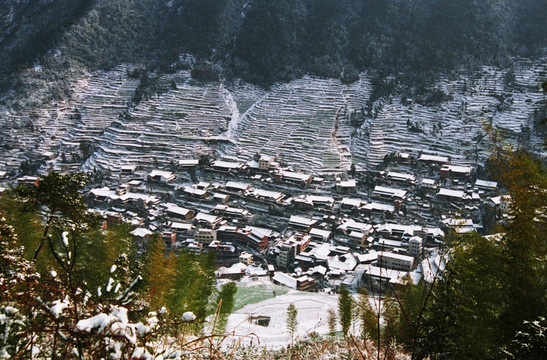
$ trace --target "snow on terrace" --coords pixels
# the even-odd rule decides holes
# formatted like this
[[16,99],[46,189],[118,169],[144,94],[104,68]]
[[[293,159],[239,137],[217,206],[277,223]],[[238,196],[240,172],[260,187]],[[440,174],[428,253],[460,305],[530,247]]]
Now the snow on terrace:
[[[142,101],[126,118],[118,120],[105,130],[99,145],[100,149],[91,160],[91,163],[104,167],[109,167],[126,163],[142,163],[144,159],[154,159],[156,164],[168,165],[173,160],[178,160],[183,155],[209,153],[217,148],[214,142],[225,138],[234,110],[233,99],[221,83],[199,83],[191,80],[188,71],[162,76],[157,80],[162,92]],[[176,84],[176,89],[170,88],[173,80]]]
[[[279,86],[263,97],[242,115],[238,129],[234,134],[242,157],[249,159],[257,152],[282,155],[287,163],[297,164],[302,170],[337,171],[350,166],[352,155],[348,153],[353,129],[346,117],[342,116],[352,110],[359,109],[363,106],[368,98],[370,86],[365,78],[349,86],[341,84],[339,80],[312,78],[306,77]],[[340,111],[338,126],[335,126],[335,119]]]
[[[387,154],[402,150],[416,154],[420,151],[429,154],[451,157],[451,163],[458,165],[468,165],[475,160],[475,151],[476,141],[472,139],[478,134],[484,133],[482,121],[490,121],[496,126],[519,134],[526,127],[533,128],[532,115],[538,107],[542,94],[534,88],[539,82],[539,75],[547,69],[547,58],[534,63],[519,61],[515,69],[516,87],[505,87],[504,81],[507,71],[485,66],[477,73],[463,73],[456,79],[441,78],[435,86],[453,98],[435,106],[428,106],[412,103],[404,106],[399,96],[379,106],[377,118],[368,118],[358,131],[353,140],[351,149],[356,163],[366,168],[380,164]],[[478,148],[480,157],[484,159],[488,150],[484,139]],[[532,147],[537,148],[541,140],[532,135]],[[408,123],[422,130],[412,131]]]
[[[0,128],[12,136],[5,138],[6,143],[11,143],[15,150],[20,146],[26,150],[36,147],[36,152],[43,153],[49,151],[68,154],[77,151],[79,145],[82,140],[94,140],[101,136],[103,130],[125,109],[133,94],[133,89],[137,86],[138,80],[128,78],[126,74],[128,65],[120,65],[109,71],[100,71],[73,81],[72,96],[66,100],[44,106],[40,108],[36,106],[29,110],[25,110],[17,114],[6,113],[5,116],[0,116]],[[32,131],[20,124],[25,122],[29,117],[32,121]],[[10,157],[9,153],[2,152],[2,156],[5,160]],[[21,155],[17,156],[19,165]],[[80,113],[79,117],[75,109]]]
[[[254,333],[259,338],[260,345],[274,348],[285,346],[291,342],[290,336],[287,330],[286,319],[287,308],[292,302],[298,311],[297,320],[298,324],[296,338],[306,338],[310,332],[315,332],[325,335],[329,332],[327,321],[329,309],[337,311],[338,303],[338,295],[332,295],[324,293],[310,293],[291,290],[286,294],[274,297],[258,303],[247,305],[229,316],[225,332],[232,334],[225,343],[231,343],[232,339],[236,341],[242,338],[243,344],[258,344],[257,337],[243,337],[247,334]],[[253,323],[250,318],[258,316],[270,317],[270,322],[267,327]]]

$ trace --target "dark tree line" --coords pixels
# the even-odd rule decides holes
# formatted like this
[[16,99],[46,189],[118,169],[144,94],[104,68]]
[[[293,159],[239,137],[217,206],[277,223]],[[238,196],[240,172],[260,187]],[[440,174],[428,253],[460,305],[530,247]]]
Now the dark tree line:
[[[44,57],[53,57],[36,49],[61,49],[63,63],[81,64],[90,69],[109,68],[123,61],[141,61],[150,69],[172,70],[180,53],[190,53],[202,60],[215,64],[225,78],[236,76],[264,85],[297,77],[304,73],[328,77],[336,77],[359,70],[375,70],[380,78],[393,73],[408,82],[431,77],[440,72],[448,71],[460,65],[505,64],[510,55],[534,55],[546,45],[547,33],[544,21],[547,16],[544,0],[495,1],[389,0],[298,0],[291,1],[243,0],[175,0],[169,3],[156,0],[114,0],[106,2],[78,2],[90,6],[65,9],[62,26],[49,31],[41,31],[40,23],[54,21],[53,4],[46,5],[40,18],[27,15],[38,8],[26,3],[23,11],[16,11],[13,19],[1,28],[0,43],[4,64],[31,64],[40,53],[41,63],[48,63]],[[7,18],[10,7],[4,4],[0,9],[0,15]],[[34,45],[40,36],[46,36],[47,40]]]

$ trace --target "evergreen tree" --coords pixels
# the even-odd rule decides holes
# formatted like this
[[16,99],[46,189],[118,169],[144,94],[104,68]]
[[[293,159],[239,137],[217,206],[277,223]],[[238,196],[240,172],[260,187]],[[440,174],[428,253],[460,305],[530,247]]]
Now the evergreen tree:
[[372,339],[377,339],[379,329],[377,325],[378,323],[377,319],[378,315],[372,308],[370,304],[368,291],[362,287],[359,292],[359,300],[357,304],[357,307],[361,324],[361,335],[364,340],[369,338]]
[[297,317],[297,313],[298,313],[295,306],[292,303],[288,306],[287,311],[287,329],[290,335],[291,339],[291,344],[293,343],[295,335],[297,331],[298,324]]
[[225,331],[228,315],[233,311],[234,305],[235,295],[237,291],[237,287],[235,282],[230,282],[221,286],[220,292],[216,302],[220,308],[218,311],[218,320],[217,332],[221,333]]
[[176,265],[176,257],[172,252],[166,256],[165,251],[165,246],[163,241],[159,235],[155,234],[150,241],[149,246],[149,260],[146,269],[146,275],[149,291],[149,297],[150,309],[157,310],[166,305],[168,294],[172,287],[174,282]]
[[341,285],[340,292],[338,302],[338,309],[340,324],[342,328],[344,335],[348,335],[347,334],[351,325],[352,317],[352,310],[353,306],[351,298],[349,292],[344,285]]
[[499,228],[500,232],[494,237],[486,238],[476,234],[454,237],[450,242],[449,260],[441,280],[433,291],[433,300],[424,317],[424,336],[420,342],[420,356],[429,356],[433,358],[466,358],[495,359],[505,357],[504,351],[511,348],[516,334],[526,331],[525,324],[532,322],[547,313],[545,298],[547,286],[547,268],[545,260],[547,256],[547,219],[544,215],[547,204],[547,173],[543,164],[523,151],[513,152],[510,147],[499,143],[499,136],[490,128],[486,128],[495,144],[488,166],[490,173],[508,190],[511,201],[509,219]]
[[222,303],[221,311],[220,309],[221,314],[228,314],[232,312],[234,307],[234,298],[237,291],[237,286],[235,282],[230,282],[221,286],[221,290],[218,298],[217,303]]
[[200,256],[193,255],[183,251],[178,256],[175,279],[173,285],[173,289],[169,294],[167,302],[168,307],[173,314],[179,316],[188,311],[192,311],[197,317],[196,323],[202,322],[205,318],[207,314],[207,306],[213,289],[214,281],[215,260],[214,253],[211,253]]
[[56,172],[52,172],[41,178],[36,186],[29,187],[21,185],[15,189],[16,196],[25,203],[27,211],[40,210],[44,210],[45,223],[40,241],[34,252],[32,261],[36,262],[41,251],[48,237],[50,229],[59,219],[63,221],[66,226],[68,221],[73,228],[86,221],[85,216],[85,212],[87,208],[79,191],[85,185],[86,181],[85,175],[81,173],[67,174],[63,175]]

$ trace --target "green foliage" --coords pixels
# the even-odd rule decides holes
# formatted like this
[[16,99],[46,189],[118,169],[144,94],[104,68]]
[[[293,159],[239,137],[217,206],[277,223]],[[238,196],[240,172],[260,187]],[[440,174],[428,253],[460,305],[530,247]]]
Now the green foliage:
[[[4,334],[0,340],[0,358],[31,357],[30,350],[39,358],[104,358],[118,347],[131,354],[138,345],[155,351],[153,346],[161,337],[174,336],[166,332],[168,323],[175,336],[190,329],[177,329],[181,313],[188,311],[198,313],[198,320],[192,330],[197,331],[205,318],[209,299],[213,289],[215,262],[214,254],[195,256],[184,253],[180,255],[178,264],[174,255],[165,256],[163,241],[156,235],[144,253],[140,256],[129,233],[131,228],[125,224],[103,230],[97,218],[88,213],[79,191],[86,179],[80,174],[63,175],[52,173],[43,177],[38,185],[31,187],[19,187],[2,198],[0,211],[9,218],[0,217],[0,324]],[[232,283],[226,285],[221,292],[226,312],[233,308],[233,298],[237,287]],[[25,255],[22,245],[38,241],[37,249]],[[156,310],[164,304],[171,305],[172,312],[152,312],[146,317],[147,310]],[[25,239],[19,240],[17,230],[21,230]],[[146,286],[142,286],[142,277],[146,277]],[[81,325],[82,318],[91,321]],[[125,329],[131,332],[126,336],[122,334]],[[117,326],[129,322],[131,326]],[[34,269],[40,264],[39,273]],[[18,226],[9,226],[11,221]]]
[[0,198],[0,216],[5,217],[5,221],[14,229],[15,234],[17,234],[17,244],[22,247],[23,255],[25,259],[31,260],[33,256],[34,251],[40,242],[41,236],[41,231],[42,226],[40,216],[32,211],[27,211],[28,207],[26,203],[21,202],[16,199],[13,192],[5,192]]
[[373,310],[370,304],[369,295],[367,290],[363,286],[360,290],[359,299],[357,303],[357,309],[359,314],[359,318],[361,323],[361,336],[365,339],[378,339],[379,331],[378,327],[379,325],[378,316],[378,312]]
[[459,358],[496,359],[502,357],[502,350],[510,348],[514,335],[525,330],[522,326],[546,314],[545,295],[547,288],[547,269],[545,260],[547,256],[546,218],[544,214],[546,206],[547,177],[545,167],[538,161],[521,151],[511,152],[509,148],[500,146],[494,149],[496,156],[491,161],[491,170],[508,191],[512,201],[510,214],[511,218],[501,227],[502,233],[496,238],[485,238],[476,234],[454,238],[447,268],[433,292],[433,301],[424,318],[425,335],[421,340],[422,355],[434,358]]
[[222,302],[222,306],[220,312],[222,314],[228,314],[232,312],[234,308],[235,301],[235,295],[238,289],[235,282],[230,282],[221,286],[221,290],[217,300],[217,304],[218,303]]
[[172,288],[176,272],[176,264],[177,260],[174,253],[166,254],[164,242],[158,234],[155,234],[150,241],[147,251],[149,257],[146,268],[146,278],[149,289],[149,298],[150,308],[154,310],[158,310],[167,305],[167,299],[169,292]]
[[229,314],[233,311],[235,303],[235,295],[238,289],[235,282],[230,282],[221,286],[221,289],[216,301],[216,304],[218,304],[217,316],[218,316],[217,320],[216,333],[224,333],[226,329],[226,326]]
[[167,304],[170,312],[177,316],[181,316],[184,312],[191,311],[197,316],[197,322],[203,322],[207,314],[207,307],[214,283],[214,276],[215,262],[214,253],[210,253],[202,256],[193,255],[183,251],[178,256],[174,285],[167,299]]
[[38,185],[32,186],[27,186],[21,185],[14,189],[15,196],[23,205],[22,210],[28,212],[33,212],[42,211],[45,219],[45,223],[40,241],[34,251],[32,261],[36,262],[46,240],[51,246],[50,228],[64,229],[65,228],[71,228],[73,233],[77,233],[80,226],[85,226],[92,221],[92,216],[85,213],[87,208],[79,191],[86,184],[86,178],[84,174],[78,173],[62,175],[56,172],[52,172],[40,178]]
[[351,325],[352,320],[352,316],[353,306],[351,297],[346,287],[343,284],[340,289],[339,297],[338,302],[338,311],[340,323],[342,330],[345,336],[347,334]]
[[298,313],[295,306],[292,303],[288,306],[287,311],[287,329],[290,335],[291,339],[291,344],[294,340],[295,334],[297,330],[298,324],[297,317],[297,313]]
[[547,357],[547,343],[546,339],[547,325],[546,317],[541,316],[537,320],[524,322],[522,331],[518,331],[511,343],[510,348],[510,353],[508,350],[507,354],[510,359],[521,359],[525,360],[544,359]]
[[[428,332],[428,336],[424,340],[425,346],[435,346],[434,352],[441,353],[448,353],[455,358],[463,359],[468,358],[496,358],[500,348],[503,344],[503,323],[499,317],[503,309],[502,296],[503,279],[500,272],[502,268],[501,249],[496,243],[476,234],[471,234],[464,237],[454,244],[447,270],[443,275],[443,279],[434,291],[435,299],[432,309],[426,320],[426,324],[433,324]],[[441,338],[437,337],[440,331],[446,334]]]

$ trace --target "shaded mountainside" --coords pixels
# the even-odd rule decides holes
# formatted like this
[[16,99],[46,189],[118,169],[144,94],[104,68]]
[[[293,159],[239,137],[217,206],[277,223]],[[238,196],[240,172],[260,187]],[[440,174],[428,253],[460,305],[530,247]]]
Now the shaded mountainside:
[[37,55],[51,45],[51,41],[62,33],[62,29],[70,24],[89,8],[93,0],[7,0],[0,2],[0,65],[0,75],[19,65],[23,65],[35,59]]
[[3,73],[7,74],[17,65],[32,63],[38,59],[45,64],[44,50],[60,50],[65,65],[75,63],[94,70],[111,68],[122,62],[141,62],[152,68],[171,69],[181,53],[189,53],[215,64],[215,68],[226,78],[236,76],[264,85],[295,78],[306,73],[329,77],[340,77],[349,81],[356,79],[357,70],[379,70],[380,74],[398,74],[403,78],[422,79],[460,65],[473,66],[505,63],[510,55],[531,55],[545,45],[546,29],[543,23],[547,13],[544,0],[487,2],[467,0],[456,1],[424,0],[409,1],[397,0],[278,0],[174,0],[166,2],[157,0],[67,1],[44,0],[40,1],[13,0],[0,3],[0,54]]

